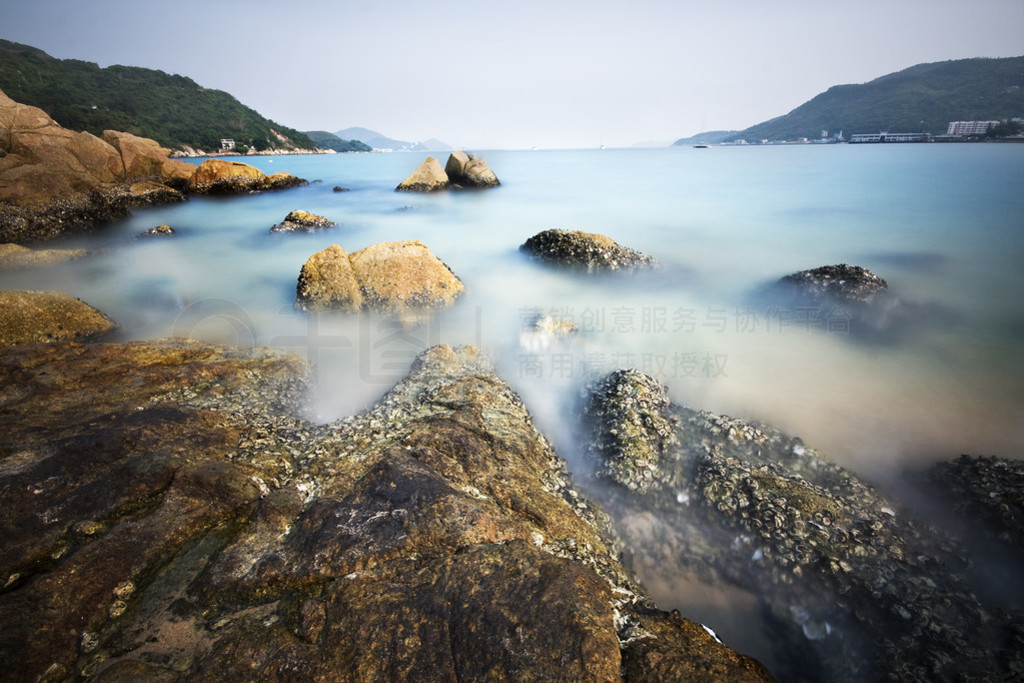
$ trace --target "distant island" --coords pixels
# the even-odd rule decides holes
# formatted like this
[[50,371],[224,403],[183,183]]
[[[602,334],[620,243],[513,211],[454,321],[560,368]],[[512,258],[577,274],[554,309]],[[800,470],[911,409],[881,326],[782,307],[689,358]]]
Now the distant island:
[[986,125],[980,136],[1007,137],[1020,133],[1019,118],[1024,117],[1024,56],[1008,58],[977,58],[922,64],[860,84],[834,86],[786,114],[714,140],[709,138],[717,133],[704,133],[675,141],[674,145],[741,141],[751,143],[830,139],[837,139],[841,132],[847,141],[852,134],[875,134],[886,131],[897,133],[924,133],[935,136],[946,134],[952,122],[1000,122]]
[[101,135],[104,130],[117,130],[152,139],[169,148],[183,153],[218,152],[313,151],[317,146],[308,135],[265,118],[226,92],[205,88],[186,77],[138,67],[116,66],[101,68],[95,63],[71,59],[57,59],[36,48],[0,39],[0,89],[16,101],[42,109],[65,128]]

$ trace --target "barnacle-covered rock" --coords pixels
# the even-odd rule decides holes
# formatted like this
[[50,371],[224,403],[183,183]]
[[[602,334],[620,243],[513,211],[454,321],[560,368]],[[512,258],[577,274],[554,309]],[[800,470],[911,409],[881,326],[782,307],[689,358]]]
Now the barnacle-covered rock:
[[548,229],[529,237],[519,250],[534,260],[548,265],[592,273],[618,271],[635,271],[655,268],[659,265],[654,258],[630,248],[621,245],[604,235],[576,230]]
[[0,659],[18,664],[7,673],[17,680],[371,680],[619,680],[624,667],[637,681],[676,676],[692,680],[772,680],[757,662],[737,654],[685,619],[659,611],[623,571],[605,515],[573,489],[565,464],[535,427],[522,402],[476,349],[440,346],[422,353],[405,379],[361,415],[326,425],[308,423],[299,413],[309,370],[295,355],[264,349],[241,349],[176,340],[125,344],[58,343],[10,348],[0,358],[0,528],[5,550],[0,556]]
[[[639,389],[658,386],[635,371],[618,371],[599,383],[584,412],[585,437],[600,476],[621,486],[596,489],[625,543],[635,567],[678,567],[690,574],[732,582],[755,592],[772,624],[778,675],[785,680],[833,680],[1001,678],[1013,675],[1024,659],[1024,641],[1019,641],[1019,618],[1002,613],[1000,605],[984,605],[963,578],[968,559],[944,535],[910,518],[869,485],[794,438],[766,425],[669,404],[664,397],[652,401]],[[672,426],[670,437],[646,425]]]

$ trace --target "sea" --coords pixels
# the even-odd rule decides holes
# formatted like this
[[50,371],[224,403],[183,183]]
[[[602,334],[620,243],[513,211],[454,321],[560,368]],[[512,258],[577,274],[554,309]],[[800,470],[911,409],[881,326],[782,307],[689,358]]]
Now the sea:
[[[477,151],[500,178],[500,188],[412,195],[394,189],[428,154],[414,152],[246,157],[242,160],[268,173],[287,171],[311,181],[308,186],[250,196],[195,198],[180,204],[136,210],[122,222],[48,246],[85,247],[94,255],[55,268],[0,273],[0,288],[63,289],[107,313],[130,339],[182,337],[291,350],[310,361],[317,386],[309,417],[323,423],[362,411],[404,376],[417,353],[437,343],[477,345],[492,359],[497,373],[521,395],[537,425],[579,477],[593,469],[580,449],[576,411],[585,388],[614,369],[634,367],[659,379],[679,405],[772,424],[884,490],[900,474],[964,455],[1024,456],[1024,144],[810,144],[693,148]],[[293,308],[298,271],[312,254],[334,243],[350,252],[388,240],[420,240],[451,268],[467,289],[455,306],[412,324],[373,314],[305,313]],[[788,273],[841,263],[865,267],[886,280],[899,309],[877,334],[861,335],[849,311],[835,306],[800,306],[772,296],[773,285]],[[550,227],[599,233],[656,258],[662,267],[650,273],[603,278],[533,264],[518,249],[527,238]],[[329,217],[338,227],[308,234],[270,233],[294,208]],[[578,331],[564,339],[537,333],[531,323],[547,315],[572,322]],[[682,606],[678,587],[660,587],[660,606]],[[709,611],[732,611],[728,592],[709,600]],[[175,229],[171,238],[138,237],[161,223]]]

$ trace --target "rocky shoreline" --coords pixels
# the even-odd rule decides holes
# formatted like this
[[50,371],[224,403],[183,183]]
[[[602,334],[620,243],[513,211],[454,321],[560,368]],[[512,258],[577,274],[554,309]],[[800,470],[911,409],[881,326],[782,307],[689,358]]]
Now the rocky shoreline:
[[[1024,676],[1024,620],[1015,605],[998,604],[971,585],[977,574],[962,539],[925,523],[796,438],[772,427],[672,404],[663,385],[635,370],[615,370],[592,388],[578,414],[570,416],[596,475],[576,482],[521,400],[476,347],[433,346],[418,357],[405,377],[364,413],[324,425],[309,420],[310,369],[299,357],[273,349],[245,349],[181,339],[120,343],[115,321],[66,293],[7,291],[0,301],[0,595],[0,650],[11,680],[453,679],[542,680],[774,680],[763,664],[730,648],[700,624],[659,608],[637,579],[640,568],[680,572],[753,590],[772,631],[777,676],[785,680],[877,680],[1015,679]],[[80,251],[19,247],[93,229],[139,206],[185,200],[189,196],[264,192],[305,184],[290,174],[267,175],[238,161],[178,162],[153,142],[109,130],[102,138],[66,132],[41,113],[0,96],[0,267],[33,267],[88,255]],[[369,310],[406,321],[456,303],[465,285],[424,243],[411,240],[375,244],[350,254],[337,244],[312,255],[297,276],[295,307],[356,315]],[[963,524],[1023,561],[1024,475],[1016,462],[964,458],[921,475]],[[850,325],[884,326],[897,305],[884,280],[862,268],[842,264],[793,273],[773,286],[802,301],[841,308]],[[659,268],[656,259],[593,233],[552,228],[527,239],[519,251],[540,267],[618,278]],[[444,168],[432,158],[395,189],[418,192],[500,186],[483,159],[457,151]],[[295,210],[270,229],[280,235],[335,227],[330,219]],[[564,321],[538,317],[530,334],[566,337],[576,331]],[[168,225],[149,233],[174,235]]]

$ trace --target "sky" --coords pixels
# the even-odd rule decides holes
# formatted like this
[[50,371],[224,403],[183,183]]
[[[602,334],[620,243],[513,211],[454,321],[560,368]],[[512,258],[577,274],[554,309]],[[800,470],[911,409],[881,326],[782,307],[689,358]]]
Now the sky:
[[204,87],[225,90],[267,118],[294,129],[335,131],[358,125],[404,141],[439,139],[454,147],[467,149],[613,147],[651,141],[667,143],[706,130],[741,129],[786,113],[835,84],[860,83],[921,63],[973,57],[1024,56],[1024,0],[633,0],[613,2],[602,0],[332,0],[0,0],[0,38],[34,46],[57,58],[144,67],[187,76]]

